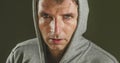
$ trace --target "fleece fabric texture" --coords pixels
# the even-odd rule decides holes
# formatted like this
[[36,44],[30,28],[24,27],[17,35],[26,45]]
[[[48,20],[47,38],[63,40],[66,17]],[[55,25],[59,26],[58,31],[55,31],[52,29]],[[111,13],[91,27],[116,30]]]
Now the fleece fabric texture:
[[[105,51],[101,48],[96,45],[92,42],[88,40],[82,36],[85,31],[86,31],[88,15],[89,11],[88,4],[87,0],[78,0],[78,7],[79,5],[78,12],[79,12],[77,29],[76,29],[74,34],[68,47],[67,50],[62,58],[59,63],[118,63],[118,62],[112,55]],[[37,6],[36,6],[38,2],[38,0],[33,0],[33,14],[34,22],[37,38],[31,39],[28,40],[18,44],[12,51],[7,59],[6,63],[46,63],[45,57],[44,42],[42,38],[41,34],[38,28],[37,17]]]

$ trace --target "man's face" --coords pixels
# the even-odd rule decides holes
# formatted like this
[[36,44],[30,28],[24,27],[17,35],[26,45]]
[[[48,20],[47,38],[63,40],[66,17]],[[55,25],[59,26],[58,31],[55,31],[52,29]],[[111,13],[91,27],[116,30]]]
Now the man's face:
[[61,3],[58,3],[54,0],[41,0],[43,1],[39,1],[38,8],[38,17],[39,21],[38,19],[39,27],[40,31],[45,42],[49,48],[49,49],[54,50],[64,50],[65,48],[68,44],[69,43],[74,31],[75,31],[77,24],[77,19],[78,15],[77,6],[72,0],[65,0]]

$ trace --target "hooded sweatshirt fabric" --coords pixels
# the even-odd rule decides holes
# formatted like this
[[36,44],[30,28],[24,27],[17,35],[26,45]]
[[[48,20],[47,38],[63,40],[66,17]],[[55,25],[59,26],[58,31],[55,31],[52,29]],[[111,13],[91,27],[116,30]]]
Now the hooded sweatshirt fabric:
[[[79,6],[78,10],[79,14],[78,19],[79,17],[78,21],[79,20],[77,25],[77,29],[76,29],[74,34],[68,47],[67,50],[63,56],[59,63],[118,63],[118,62],[112,55],[105,51],[101,48],[96,45],[92,42],[86,39],[82,36],[85,31],[86,31],[88,15],[89,11],[88,4],[87,0],[78,0],[78,6]],[[45,52],[44,48],[45,48],[43,39],[42,38],[41,33],[39,31],[37,20],[37,6],[38,0],[33,0],[33,14],[34,22],[37,38],[30,39],[18,44],[17,45],[12,51],[7,59],[6,63],[50,63],[46,61],[45,56]]]

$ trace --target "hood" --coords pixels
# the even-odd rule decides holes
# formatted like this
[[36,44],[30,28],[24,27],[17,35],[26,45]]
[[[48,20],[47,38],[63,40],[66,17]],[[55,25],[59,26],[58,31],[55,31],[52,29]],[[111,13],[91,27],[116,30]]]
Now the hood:
[[[71,40],[71,42],[68,48],[68,51],[71,47],[72,49],[75,45],[75,43],[76,45],[78,41],[81,45],[78,47],[81,47],[83,43],[84,45],[85,41],[84,44],[82,40],[81,39],[84,32],[85,34],[85,32],[87,28],[87,23],[88,15],[89,11],[88,4],[87,0],[78,0],[78,8],[79,6],[78,10],[78,14],[79,12],[77,27],[73,36]],[[44,47],[43,40],[41,36],[41,34],[39,30],[37,20],[38,22],[37,11],[37,5],[39,0],[33,0],[33,16],[34,22],[36,33],[36,35],[39,40],[39,46],[40,52],[39,50],[40,54],[40,59],[42,59],[41,63],[45,63],[45,58],[44,60],[45,55],[44,54],[45,52],[43,48]]]

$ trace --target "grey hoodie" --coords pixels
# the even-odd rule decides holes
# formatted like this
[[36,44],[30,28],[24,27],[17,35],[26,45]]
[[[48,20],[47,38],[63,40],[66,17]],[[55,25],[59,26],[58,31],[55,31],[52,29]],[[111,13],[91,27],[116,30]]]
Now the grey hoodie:
[[[76,29],[74,34],[68,47],[62,58],[59,63],[118,63],[118,62],[112,55],[105,51],[101,48],[94,44],[90,41],[86,39],[82,36],[83,34],[86,30],[87,25],[88,13],[89,12],[87,0],[78,0],[79,9],[78,10],[79,14],[78,19],[79,17],[78,21],[79,20],[78,22],[77,29]],[[46,54],[45,49],[47,47],[43,46],[45,45],[40,32],[38,27],[37,18],[38,20],[37,15],[37,5],[36,7],[38,0],[33,0],[33,14],[34,22],[37,38],[30,39],[18,44],[17,45],[12,51],[7,59],[6,63],[47,63],[46,59],[45,58]]]

